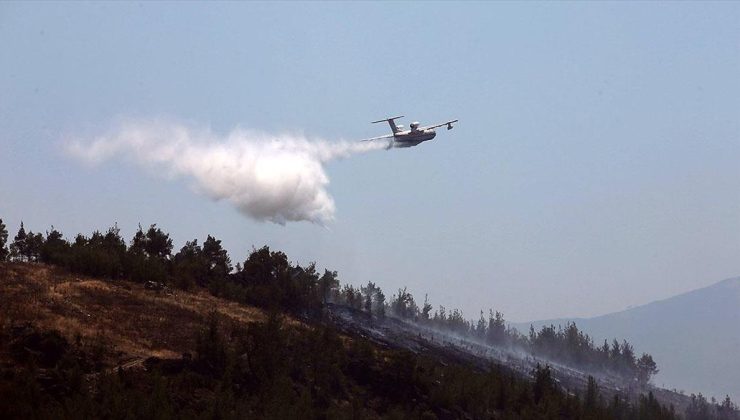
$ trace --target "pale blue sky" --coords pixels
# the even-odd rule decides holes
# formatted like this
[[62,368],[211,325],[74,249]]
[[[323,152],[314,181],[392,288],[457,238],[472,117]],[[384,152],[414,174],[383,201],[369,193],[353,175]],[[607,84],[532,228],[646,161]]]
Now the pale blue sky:
[[[223,240],[234,260],[242,260],[252,245],[283,249],[292,259],[338,270],[342,280],[357,284],[373,280],[390,293],[406,284],[421,301],[426,292],[433,303],[462,308],[468,317],[477,317],[478,308],[494,307],[512,321],[600,314],[662,298],[740,274],[740,3],[279,3],[275,4],[111,3],[4,3],[0,3],[0,214],[14,235],[21,219],[35,232],[54,224],[68,236],[118,224],[129,238],[138,224],[159,223],[179,245],[210,233]],[[282,226],[249,220],[224,202],[213,202],[193,192],[187,179],[171,181],[121,161],[91,169],[65,156],[60,145],[64,136],[99,132],[121,117],[173,118],[226,132],[237,125],[274,132],[289,130],[329,139],[358,139],[384,134],[386,129],[367,122],[398,113],[425,123],[459,117],[459,127],[413,149],[376,152],[329,164],[330,187],[338,208],[336,221],[326,229],[303,222]]]

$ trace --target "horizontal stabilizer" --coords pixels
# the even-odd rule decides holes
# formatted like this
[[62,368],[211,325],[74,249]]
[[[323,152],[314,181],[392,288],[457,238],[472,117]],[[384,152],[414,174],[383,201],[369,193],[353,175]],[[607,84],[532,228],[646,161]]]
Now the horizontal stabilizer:
[[396,117],[392,117],[375,121],[371,122],[372,123],[378,123],[395,120],[396,119],[402,118],[405,116],[394,116]]

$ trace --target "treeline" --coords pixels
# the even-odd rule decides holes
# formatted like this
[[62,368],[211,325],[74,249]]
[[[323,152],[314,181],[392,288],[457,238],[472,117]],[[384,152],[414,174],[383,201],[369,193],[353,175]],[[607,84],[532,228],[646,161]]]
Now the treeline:
[[285,254],[265,247],[252,250],[245,261],[232,266],[231,259],[219,240],[209,235],[201,245],[197,239],[188,242],[176,252],[171,237],[154,223],[145,229],[140,226],[128,244],[115,225],[104,232],[96,231],[90,236],[79,234],[71,241],[66,240],[61,232],[53,227],[43,235],[25,230],[23,222],[9,246],[7,229],[0,219],[0,259],[22,262],[41,262],[62,267],[74,273],[111,279],[125,279],[148,284],[155,288],[172,287],[186,290],[196,287],[207,288],[215,295],[265,308],[275,308],[300,316],[318,316],[325,301],[338,294],[339,283],[336,272],[326,270],[320,274],[313,263],[305,267],[290,263]]
[[658,419],[678,419],[674,409],[663,406],[650,393],[631,403],[617,396],[605,399],[592,377],[586,394],[580,396],[560,390],[548,366],[534,368],[531,378],[522,378],[494,366],[484,371],[450,360],[443,361],[409,351],[379,347],[359,335],[344,341],[330,324],[315,323],[310,327],[286,324],[274,311],[265,322],[245,325],[221,319],[214,313],[196,335],[193,351],[175,359],[149,358],[143,362],[146,369],[108,370],[100,364],[100,355],[115,352],[105,342],[83,339],[68,340],[58,332],[38,330],[32,325],[0,329],[0,350],[12,360],[12,366],[0,365],[0,412],[8,419],[50,418],[201,418],[224,419],[255,418],[275,419],[296,418],[314,419],[371,418],[406,419],[469,418]]
[[347,284],[341,287],[336,272],[327,270],[319,273],[314,263],[304,267],[290,262],[285,254],[268,248],[252,249],[246,260],[233,266],[231,259],[219,240],[209,235],[201,245],[195,238],[174,253],[171,237],[154,224],[145,229],[140,226],[128,244],[115,225],[104,232],[95,231],[89,237],[79,234],[70,242],[53,226],[44,235],[25,230],[23,223],[7,248],[8,232],[0,219],[0,257],[18,261],[38,261],[63,267],[76,273],[113,279],[124,278],[139,282],[147,282],[157,287],[164,285],[185,289],[196,287],[207,288],[213,295],[265,308],[274,308],[303,317],[320,317],[325,303],[331,300],[382,317],[388,314],[432,328],[464,336],[490,345],[514,347],[538,356],[580,368],[610,372],[645,385],[658,370],[652,356],[644,353],[638,358],[631,344],[625,341],[596,346],[591,338],[572,323],[564,327],[544,326],[537,332],[533,327],[526,336],[507,326],[502,312],[490,310],[487,317],[482,311],[477,322],[467,320],[459,309],[448,310],[442,305],[435,310],[426,298],[420,308],[407,288],[401,289],[388,301],[382,290],[372,282],[359,288]]
[[10,244],[6,226],[0,221],[0,260],[8,259],[23,262],[40,262],[60,266],[75,273],[112,279],[124,279],[145,283],[154,287],[206,288],[213,294],[230,300],[320,321],[326,303],[331,301],[347,305],[381,318],[390,315],[428,327],[457,334],[492,345],[517,347],[533,354],[582,368],[604,369],[645,384],[658,369],[648,353],[637,358],[631,345],[625,341],[595,346],[592,339],[571,323],[566,328],[546,326],[536,332],[532,327],[527,337],[506,326],[503,314],[490,310],[487,317],[482,313],[478,322],[467,321],[460,310],[448,310],[441,305],[435,311],[426,298],[420,308],[407,288],[401,289],[388,300],[382,290],[372,282],[360,288],[349,285],[340,286],[336,271],[325,270],[321,273],[313,263],[304,267],[290,262],[285,254],[268,248],[252,249],[247,258],[234,266],[221,241],[209,235],[202,244],[194,239],[175,252],[169,235],[155,225],[138,229],[128,243],[121,235],[120,229],[115,225],[104,232],[95,231],[90,237],[79,234],[70,242],[54,226],[44,234],[26,231],[23,222]]
[[489,310],[487,317],[482,310],[477,321],[467,320],[459,309],[448,310],[441,305],[435,311],[426,296],[422,307],[418,306],[412,294],[405,288],[399,289],[385,305],[385,298],[381,291],[372,282],[363,287],[344,286],[336,298],[340,302],[358,309],[364,310],[380,317],[385,316],[387,311],[394,316],[440,331],[450,333],[493,346],[515,348],[537,356],[582,369],[593,371],[606,371],[619,376],[629,381],[635,381],[644,387],[649,382],[650,378],[658,372],[657,365],[650,354],[644,353],[637,357],[633,346],[624,339],[621,343],[614,338],[611,345],[605,340],[603,345],[597,346],[587,334],[577,328],[576,323],[569,323],[565,327],[548,325],[536,331],[532,325],[528,335],[524,335],[506,324],[503,314],[498,311]]

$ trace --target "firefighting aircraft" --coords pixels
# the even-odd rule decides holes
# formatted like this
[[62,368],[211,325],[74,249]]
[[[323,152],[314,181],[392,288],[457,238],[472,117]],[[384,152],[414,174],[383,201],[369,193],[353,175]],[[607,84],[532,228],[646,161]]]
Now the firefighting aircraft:
[[458,123],[457,119],[448,121],[440,124],[422,127],[419,126],[419,122],[411,122],[409,130],[404,130],[403,125],[397,125],[394,121],[404,116],[398,116],[371,122],[376,123],[388,122],[393,134],[362,140],[363,141],[374,141],[384,139],[390,139],[388,149],[393,147],[402,148],[415,146],[425,141],[432,140],[436,135],[435,129],[444,126],[450,131],[453,127],[452,123]]

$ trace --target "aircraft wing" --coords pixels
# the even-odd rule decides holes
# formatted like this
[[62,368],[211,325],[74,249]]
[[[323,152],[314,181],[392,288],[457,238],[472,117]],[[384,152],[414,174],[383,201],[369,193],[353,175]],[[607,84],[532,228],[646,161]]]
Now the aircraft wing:
[[376,137],[365,139],[360,140],[361,142],[379,140],[384,139],[388,139],[396,137],[392,134],[388,134],[390,135],[387,135]]
[[453,123],[457,123],[458,121],[456,118],[455,120],[451,120],[440,124],[429,126],[427,126],[419,128],[419,130],[430,129],[434,129],[440,127],[447,126],[448,130],[452,129],[452,125]]

